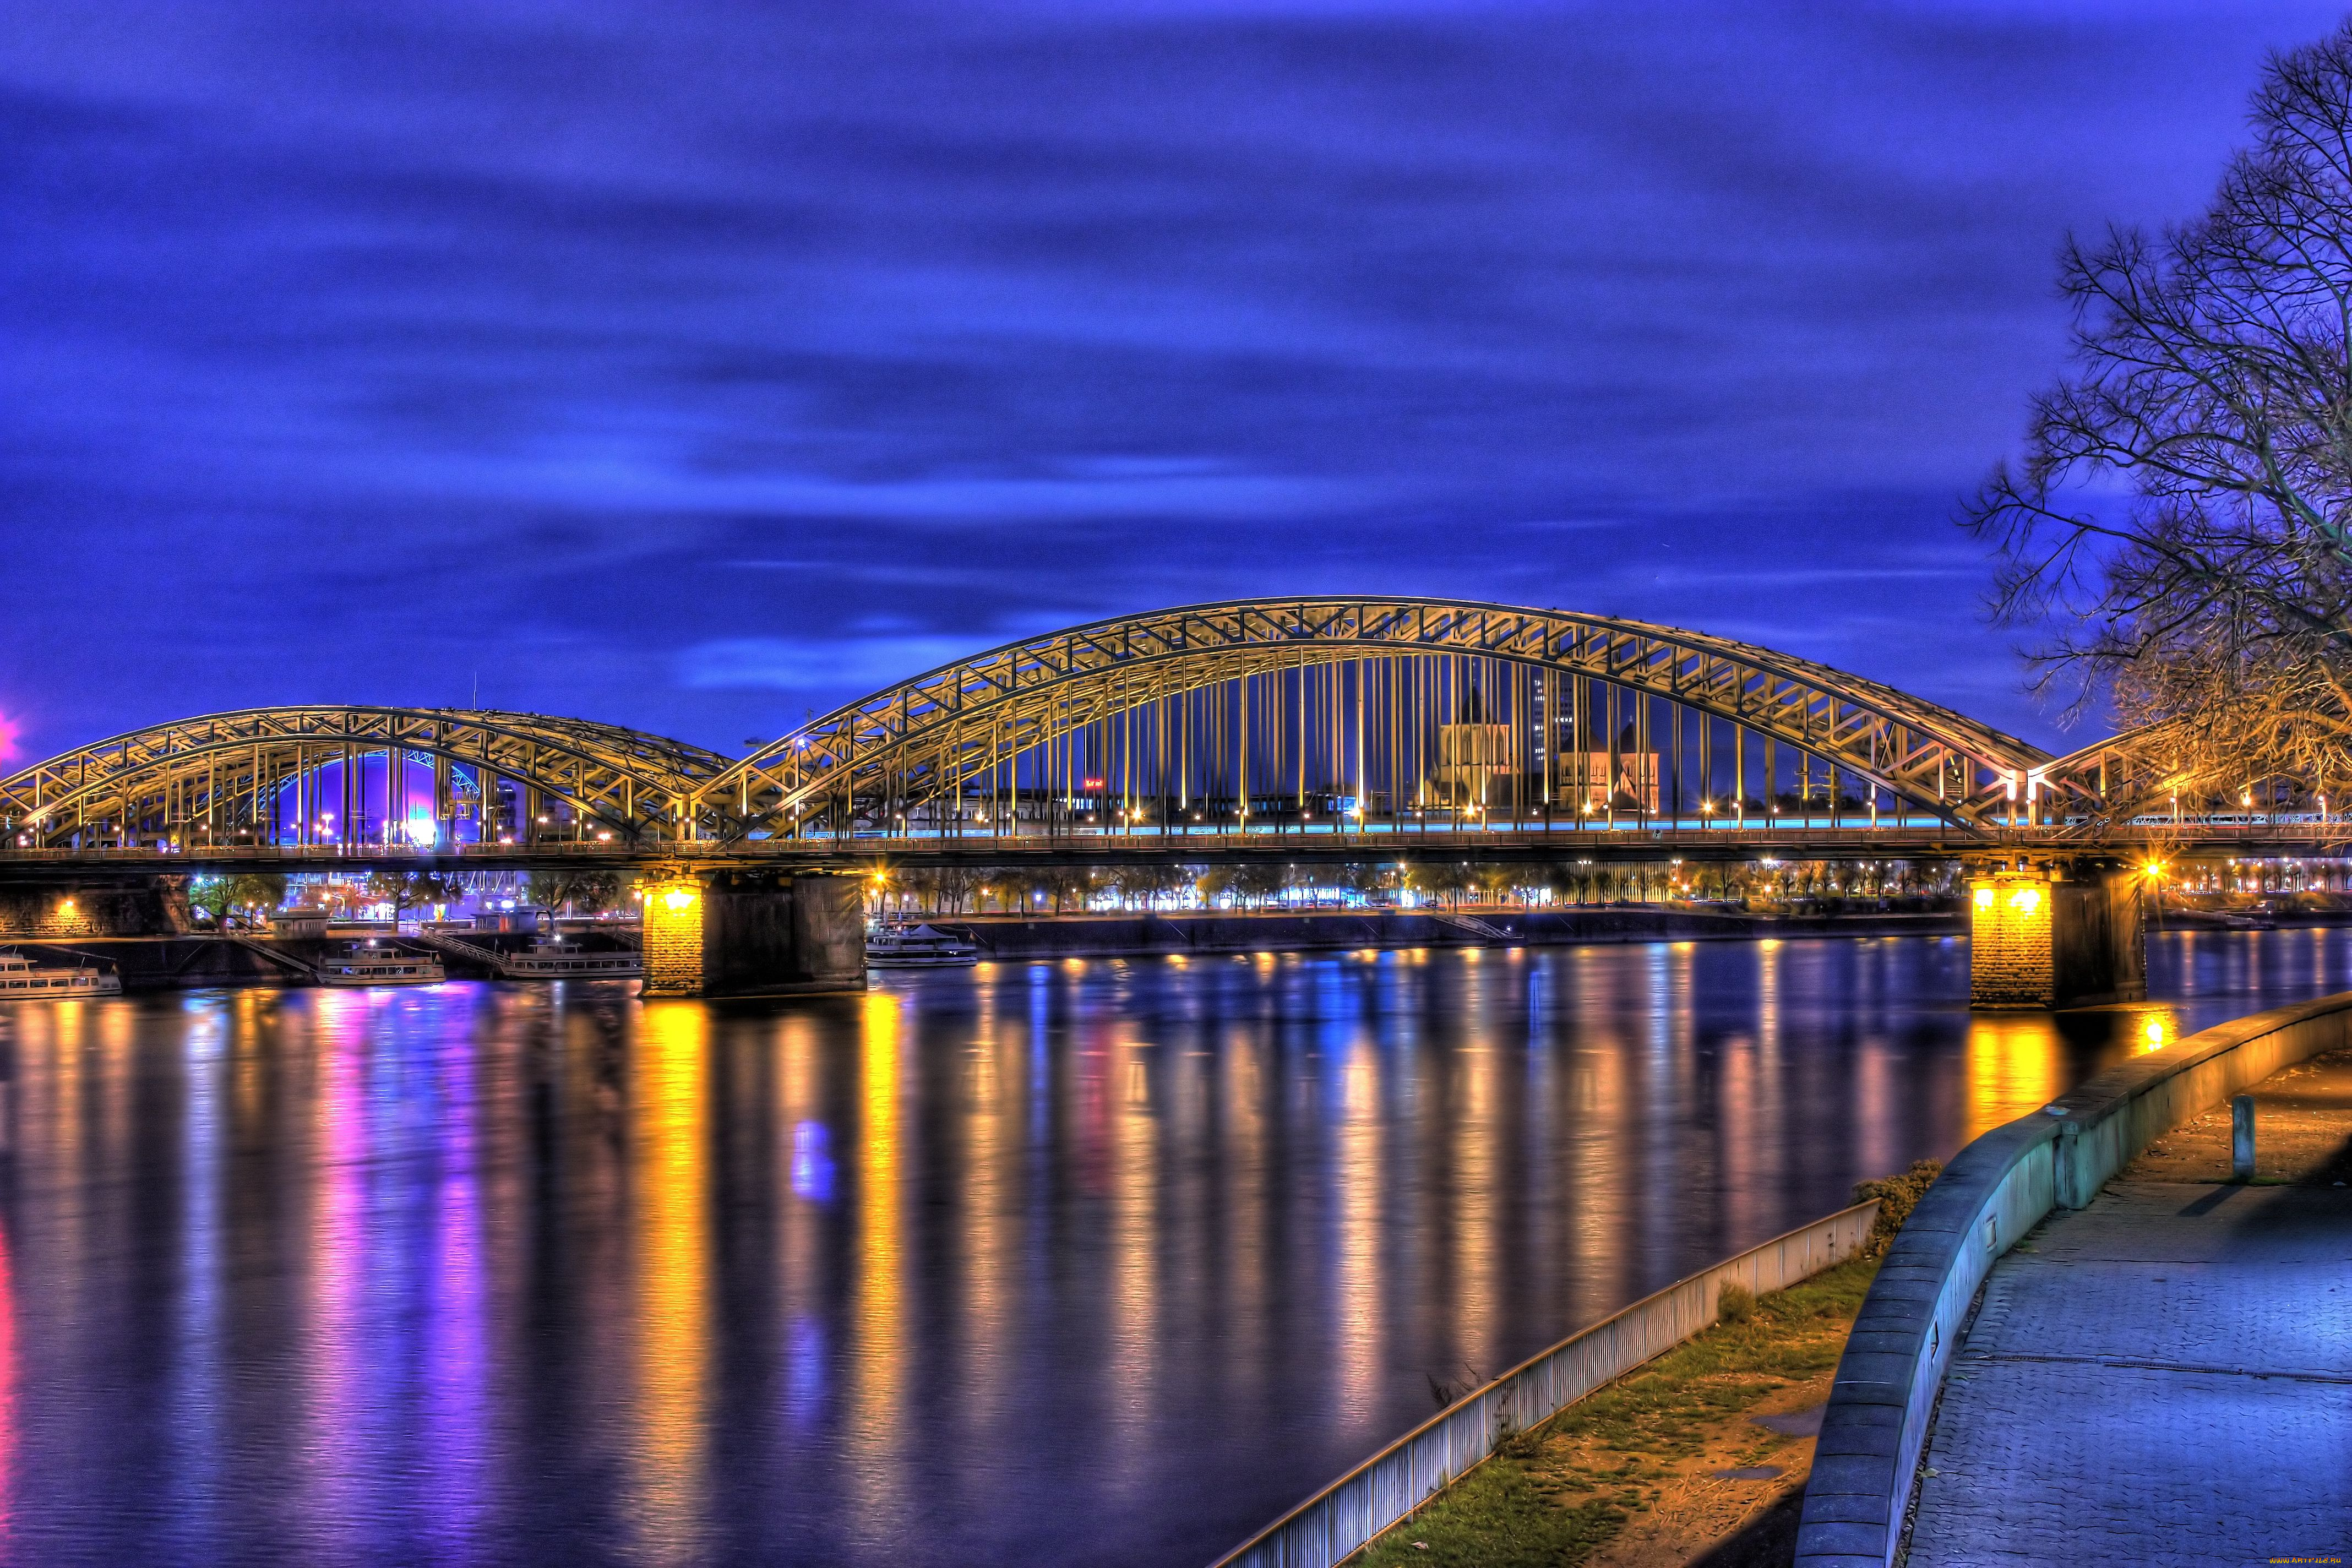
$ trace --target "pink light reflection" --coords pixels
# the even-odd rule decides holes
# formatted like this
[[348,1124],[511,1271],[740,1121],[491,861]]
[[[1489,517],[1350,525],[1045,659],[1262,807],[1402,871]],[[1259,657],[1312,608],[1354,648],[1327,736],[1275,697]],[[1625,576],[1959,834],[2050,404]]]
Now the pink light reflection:
[[13,1537],[14,1515],[13,1506],[16,1469],[17,1428],[18,1425],[15,1297],[12,1250],[6,1229],[0,1226],[0,1552],[5,1552]]

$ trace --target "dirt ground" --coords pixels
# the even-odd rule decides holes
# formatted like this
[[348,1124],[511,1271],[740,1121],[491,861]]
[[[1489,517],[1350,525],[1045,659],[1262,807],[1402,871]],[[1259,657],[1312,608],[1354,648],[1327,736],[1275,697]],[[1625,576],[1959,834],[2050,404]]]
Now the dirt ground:
[[1517,1439],[1354,1560],[1373,1568],[1545,1568],[1607,1564],[1622,1568],[1737,1568],[1789,1562],[1822,1415],[1848,1330],[1876,1266],[1857,1259],[1758,1302],[1744,1319],[1722,1322]]
[[1593,1568],[1681,1568],[1699,1563],[1707,1568],[1756,1568],[1790,1562],[1822,1413],[1831,1391],[1833,1372],[1775,1392],[1744,1415],[1726,1417],[1706,1437],[1700,1453],[1665,1464],[1650,1510],[1636,1516],[1589,1560]]
[[[2273,1075],[2250,1091],[2255,1102],[2255,1181],[2260,1184],[2342,1185],[2352,1181],[2352,1048],[2321,1055]],[[2226,1104],[2158,1139],[2128,1170],[2133,1179],[2163,1182],[2226,1182],[2231,1179],[2231,1110]]]

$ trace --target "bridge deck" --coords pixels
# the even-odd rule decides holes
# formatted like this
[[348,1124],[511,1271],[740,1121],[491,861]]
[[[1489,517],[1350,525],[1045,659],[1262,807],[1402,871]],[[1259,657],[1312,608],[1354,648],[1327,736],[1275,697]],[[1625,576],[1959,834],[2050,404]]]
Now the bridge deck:
[[594,863],[620,866],[681,862],[824,869],[869,868],[878,865],[1225,864],[1268,860],[1316,864],[1394,862],[1457,857],[1476,861],[1720,861],[1887,858],[1946,859],[2012,848],[2028,854],[2189,855],[2330,858],[2352,855],[2352,823],[2291,824],[2060,838],[2044,830],[1985,833],[1943,826],[1511,826],[1336,833],[1290,831],[915,836],[887,835],[754,840],[659,840],[475,845],[425,850],[404,845],[194,845],[169,851],[152,847],[0,848],[0,880],[26,880],[60,872],[234,869],[456,869]]

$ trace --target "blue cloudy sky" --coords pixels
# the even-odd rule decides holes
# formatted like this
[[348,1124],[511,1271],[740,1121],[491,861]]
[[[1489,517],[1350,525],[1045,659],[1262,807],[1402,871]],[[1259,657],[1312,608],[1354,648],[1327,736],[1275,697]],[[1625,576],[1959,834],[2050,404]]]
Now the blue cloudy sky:
[[2063,349],[2052,255],[2067,229],[2188,216],[2211,191],[2266,50],[2317,37],[2341,11],[2301,4],[1503,5],[1177,0],[1109,5],[333,4],[0,0],[0,706],[19,761],[121,728],[221,707],[352,699],[536,709],[639,724],[731,750],[900,675],[1033,629],[1175,602],[1287,591],[1423,592],[1586,608],[1724,631],[1867,672],[2047,739],[2004,636],[1980,624],[1981,552],[1948,523],[1955,500],[2008,448]]

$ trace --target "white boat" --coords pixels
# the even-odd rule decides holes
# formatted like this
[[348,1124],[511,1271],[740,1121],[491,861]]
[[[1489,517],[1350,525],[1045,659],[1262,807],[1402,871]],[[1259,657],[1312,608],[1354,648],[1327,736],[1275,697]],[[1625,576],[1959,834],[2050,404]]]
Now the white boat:
[[16,951],[0,951],[0,1002],[121,994],[120,976],[90,965],[60,966],[36,963]]
[[515,978],[634,978],[643,974],[642,954],[632,951],[591,950],[571,941],[541,939],[523,952],[504,955],[498,966],[502,976]]
[[445,969],[436,956],[353,945],[343,955],[328,957],[318,963],[316,973],[320,984],[349,987],[438,984],[446,978]]
[[971,966],[980,960],[977,943],[921,923],[911,928],[881,928],[866,938],[866,961],[868,968],[919,968]]

